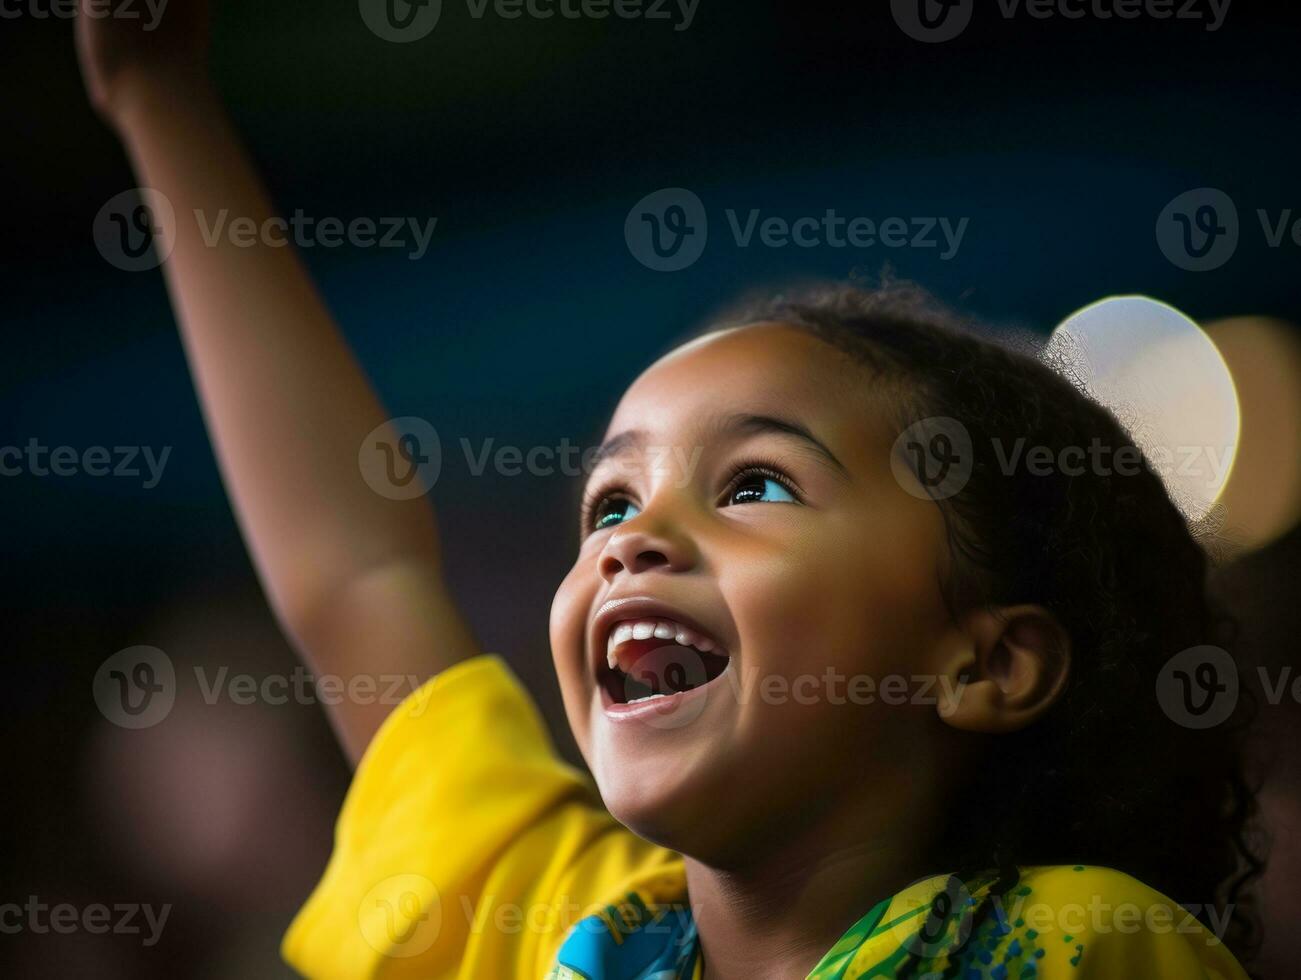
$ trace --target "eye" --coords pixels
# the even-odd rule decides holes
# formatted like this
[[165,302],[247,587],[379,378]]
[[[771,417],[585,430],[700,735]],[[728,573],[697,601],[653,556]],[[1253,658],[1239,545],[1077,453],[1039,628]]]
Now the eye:
[[592,510],[590,521],[593,530],[599,530],[615,526],[633,518],[640,513],[640,508],[626,497],[608,496],[599,501]]
[[776,472],[763,469],[748,468],[738,473],[733,479],[724,497],[727,506],[760,502],[799,503],[798,497],[786,478]]

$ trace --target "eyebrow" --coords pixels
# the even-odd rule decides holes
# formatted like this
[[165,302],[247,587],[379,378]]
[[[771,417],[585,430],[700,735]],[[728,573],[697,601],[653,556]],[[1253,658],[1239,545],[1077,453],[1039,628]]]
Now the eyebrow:
[[845,477],[849,477],[849,471],[833,452],[806,427],[800,423],[792,420],[765,415],[743,413],[731,416],[725,420],[724,428],[752,434],[781,434],[795,437],[806,443]]
[[[850,476],[848,469],[829,448],[805,426],[796,421],[768,415],[748,413],[739,413],[725,417],[719,427],[721,432],[736,432],[746,434],[776,434],[794,437],[805,443],[846,478]],[[625,452],[642,448],[647,444],[648,436],[644,430],[626,430],[606,440],[595,452],[591,464],[592,471],[604,461]]]
[[589,466],[589,472],[594,470],[607,459],[629,451],[638,449],[643,447],[647,441],[647,433],[643,430],[626,430],[602,442],[594,453]]

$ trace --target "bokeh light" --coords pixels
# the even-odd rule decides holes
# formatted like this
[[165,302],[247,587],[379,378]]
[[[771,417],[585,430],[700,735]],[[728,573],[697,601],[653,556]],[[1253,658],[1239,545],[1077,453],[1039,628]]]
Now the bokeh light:
[[1102,299],[1067,317],[1054,331],[1046,352],[1053,364],[1073,375],[1091,396],[1114,412],[1164,481],[1172,498],[1190,521],[1199,521],[1210,512],[1231,473],[1239,435],[1240,413],[1232,375],[1218,349],[1194,321],[1170,305],[1142,296],[1121,296]]
[[1234,378],[1241,411],[1241,433],[1233,470],[1219,500],[1221,525],[1218,536],[1231,552],[1238,553],[1263,547],[1295,526],[1301,514],[1301,345],[1293,325],[1274,319],[1252,316],[1226,318],[1206,324],[1206,331],[1221,353]]

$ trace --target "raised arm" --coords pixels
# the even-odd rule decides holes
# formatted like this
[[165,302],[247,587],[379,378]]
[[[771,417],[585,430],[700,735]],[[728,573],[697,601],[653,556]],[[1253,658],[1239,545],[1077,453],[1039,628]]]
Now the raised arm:
[[275,212],[207,77],[207,0],[171,0],[154,30],[142,30],[141,21],[78,15],[77,46],[91,103],[121,137],[141,185],[165,194],[176,212],[176,244],[162,268],[225,484],[266,593],[282,626],[312,669],[337,676],[364,695],[330,706],[331,721],[354,763],[394,703],[384,693],[398,676],[420,680],[479,651],[443,583],[434,513],[426,497],[396,501],[371,491],[358,469],[358,452],[364,437],[388,418],[291,246],[206,241],[203,232],[221,211],[262,224]]

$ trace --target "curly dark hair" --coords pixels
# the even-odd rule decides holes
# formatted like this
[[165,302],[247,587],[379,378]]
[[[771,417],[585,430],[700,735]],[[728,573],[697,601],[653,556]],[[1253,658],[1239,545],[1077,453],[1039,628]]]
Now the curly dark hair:
[[1061,699],[1034,724],[1015,734],[993,735],[972,778],[981,806],[974,821],[969,810],[945,833],[940,852],[958,869],[995,869],[1012,881],[1017,866],[1071,863],[1099,865],[1123,870],[1190,908],[1229,914],[1225,943],[1246,963],[1259,941],[1259,922],[1247,887],[1264,867],[1248,836],[1256,795],[1245,774],[1245,736],[1252,711],[1244,698],[1228,722],[1202,731],[1178,724],[1162,710],[1155,695],[1159,672],[1172,655],[1199,645],[1230,646],[1232,623],[1214,608],[1207,591],[1208,557],[1158,476],[1145,465],[1129,476],[1090,466],[1075,474],[1007,466],[994,452],[1015,442],[1053,448],[1096,445],[1140,451],[1115,415],[1088,397],[1066,371],[988,337],[914,285],[886,282],[879,289],[825,284],[744,302],[713,323],[718,326],[777,321],[808,331],[864,365],[885,392],[899,432],[925,418],[957,419],[970,433],[973,469],[961,491],[936,502],[944,512],[954,565],[944,586],[952,610],[1033,602],[1052,611],[1071,638],[1073,665]]

